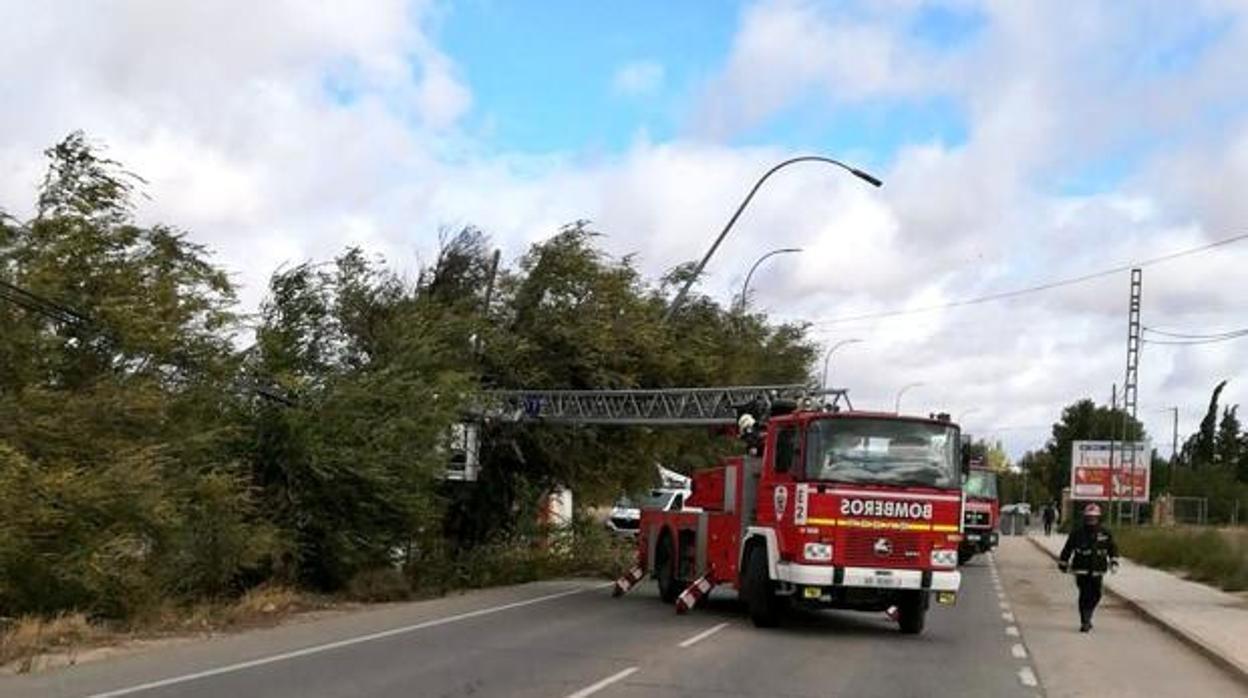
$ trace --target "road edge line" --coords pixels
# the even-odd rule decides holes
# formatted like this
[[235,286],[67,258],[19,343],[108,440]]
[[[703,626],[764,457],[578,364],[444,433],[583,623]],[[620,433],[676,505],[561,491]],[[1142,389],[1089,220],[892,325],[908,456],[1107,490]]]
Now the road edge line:
[[417,631],[539,603],[606,587],[608,584],[585,586],[510,603],[475,610],[413,624],[329,642],[190,673],[91,694],[86,698],[117,698],[168,686],[175,685],[289,660]]
[[[1244,686],[1248,686],[1248,668],[1242,666],[1235,660],[1225,656],[1218,650],[1207,643],[1195,634],[1168,620],[1158,611],[1151,608],[1146,603],[1134,600],[1113,588],[1106,579],[1104,589],[1145,620],[1176,638],[1196,651]],[[1059,557],[1030,536],[1026,538],[1041,552],[1055,560]]]

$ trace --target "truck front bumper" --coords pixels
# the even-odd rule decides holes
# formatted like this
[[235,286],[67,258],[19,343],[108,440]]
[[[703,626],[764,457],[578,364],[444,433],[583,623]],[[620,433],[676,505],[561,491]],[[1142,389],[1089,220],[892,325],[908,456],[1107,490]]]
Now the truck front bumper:
[[877,589],[898,589],[955,592],[960,588],[961,574],[958,570],[936,571],[824,566],[785,562],[778,562],[777,567],[777,580],[803,586],[834,587],[851,587]]
[[999,540],[999,531],[992,529],[975,529],[967,528],[964,534],[964,541],[967,546],[981,552],[985,552],[990,549],[997,547]]

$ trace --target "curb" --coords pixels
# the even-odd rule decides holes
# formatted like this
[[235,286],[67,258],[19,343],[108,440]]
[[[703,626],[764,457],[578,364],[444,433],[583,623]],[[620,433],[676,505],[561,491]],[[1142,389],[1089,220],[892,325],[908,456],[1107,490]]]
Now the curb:
[[[1163,630],[1198,652],[1243,685],[1248,687],[1248,668],[1241,665],[1234,659],[1226,656],[1201,638],[1178,625],[1165,619],[1162,615],[1145,604],[1123,595],[1106,583],[1104,589],[1150,623]],[[1059,557],[1050,551],[1028,534],[1027,540],[1043,553],[1055,560]]]

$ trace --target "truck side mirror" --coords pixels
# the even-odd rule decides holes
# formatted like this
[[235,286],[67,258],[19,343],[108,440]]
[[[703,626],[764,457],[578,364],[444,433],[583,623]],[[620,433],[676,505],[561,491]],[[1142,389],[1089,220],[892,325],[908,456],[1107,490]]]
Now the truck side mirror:
[[963,449],[961,453],[961,473],[964,479],[969,476],[971,456],[968,450]]

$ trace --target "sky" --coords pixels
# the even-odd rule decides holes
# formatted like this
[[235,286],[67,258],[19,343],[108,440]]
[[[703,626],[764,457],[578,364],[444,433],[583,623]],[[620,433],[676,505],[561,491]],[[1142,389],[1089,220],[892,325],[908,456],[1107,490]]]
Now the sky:
[[[903,411],[950,411],[976,436],[1001,439],[1013,456],[1043,445],[1061,407],[1086,396],[1105,403],[1125,372],[1128,278],[1125,272],[1004,301],[873,319],[850,318],[998,293],[1147,260],[1248,232],[1248,3],[1237,0],[1101,2],[930,0],[592,3],[410,0],[171,3],[160,0],[0,2],[0,209],[28,215],[43,168],[42,150],[79,128],[149,182],[138,219],[175,224],[209,247],[240,284],[245,305],[255,308],[274,269],[360,245],[410,274],[436,254],[439,230],[475,224],[512,260],[570,220],[589,219],[612,255],[632,254],[649,277],[701,256],[754,181],[775,162],[800,154],[829,155],[883,178],[879,190],[830,166],[790,166],[769,180],[708,266],[701,290],[727,302],[737,293],[753,260],[777,246],[803,249],[767,260],[752,279],[750,305],[779,319],[808,322],[822,346],[859,338],[832,356],[830,383],[850,388],[856,407],[890,409],[901,386],[921,382],[904,395]],[[1203,334],[1248,327],[1247,241],[1144,268],[1142,323],[1169,332]],[[1181,435],[1195,430],[1216,382],[1231,379],[1224,396],[1233,404],[1248,398],[1248,340],[1193,346],[1143,345],[1138,412],[1164,454],[1169,452],[1170,406],[1178,406]]]

